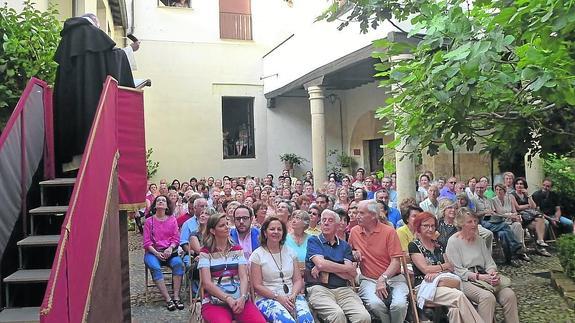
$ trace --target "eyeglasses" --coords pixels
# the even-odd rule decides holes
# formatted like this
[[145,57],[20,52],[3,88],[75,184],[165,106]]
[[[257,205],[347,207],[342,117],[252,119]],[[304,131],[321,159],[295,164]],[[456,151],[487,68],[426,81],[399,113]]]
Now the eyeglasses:
[[245,222],[249,221],[250,217],[246,216],[244,217],[235,217],[235,221],[240,222]]
[[431,229],[435,229],[436,227],[436,225],[434,224],[422,224],[421,227],[427,230]]

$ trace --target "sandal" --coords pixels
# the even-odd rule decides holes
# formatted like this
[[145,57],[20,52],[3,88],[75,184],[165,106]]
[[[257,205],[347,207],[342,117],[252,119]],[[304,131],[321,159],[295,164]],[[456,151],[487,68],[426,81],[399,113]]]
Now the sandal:
[[175,300],[169,300],[168,302],[167,300],[166,306],[169,311],[175,311],[176,309],[176,305],[174,301]]
[[175,305],[178,310],[183,310],[185,307],[183,303],[178,299],[174,299],[173,301]]

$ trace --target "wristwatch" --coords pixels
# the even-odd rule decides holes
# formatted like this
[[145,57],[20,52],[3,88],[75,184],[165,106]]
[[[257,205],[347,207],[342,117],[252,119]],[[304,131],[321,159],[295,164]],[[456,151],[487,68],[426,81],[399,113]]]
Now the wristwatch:
[[249,297],[249,296],[247,293],[242,296],[244,299],[244,301],[248,301]]
[[277,300],[277,299],[279,296],[280,295],[276,292],[274,292],[273,295],[273,300]]
[[384,283],[387,283],[388,279],[388,276],[384,274],[383,274],[379,277],[383,279]]

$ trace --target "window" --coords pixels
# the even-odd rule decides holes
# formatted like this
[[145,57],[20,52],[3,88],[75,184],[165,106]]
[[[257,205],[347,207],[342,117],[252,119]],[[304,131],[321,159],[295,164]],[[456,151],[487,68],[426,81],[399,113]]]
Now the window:
[[254,130],[253,121],[253,107],[254,97],[222,97],[222,118],[223,140],[223,159],[244,158],[255,158]]
[[158,6],[165,7],[188,8],[192,7],[191,6],[191,0],[158,0]]
[[219,0],[220,16],[220,38],[225,39],[252,40],[251,19],[251,7],[250,0]]

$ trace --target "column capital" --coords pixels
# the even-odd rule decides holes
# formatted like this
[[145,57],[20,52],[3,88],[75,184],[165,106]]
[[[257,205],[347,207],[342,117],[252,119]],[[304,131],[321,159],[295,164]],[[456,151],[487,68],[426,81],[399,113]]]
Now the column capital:
[[308,92],[310,87],[320,87],[324,84],[323,83],[325,76],[324,77],[323,75],[319,77],[309,81],[303,84],[304,87]]
[[325,97],[325,92],[323,87],[319,86],[311,86],[307,88],[307,89],[309,96],[309,100],[324,99]]

